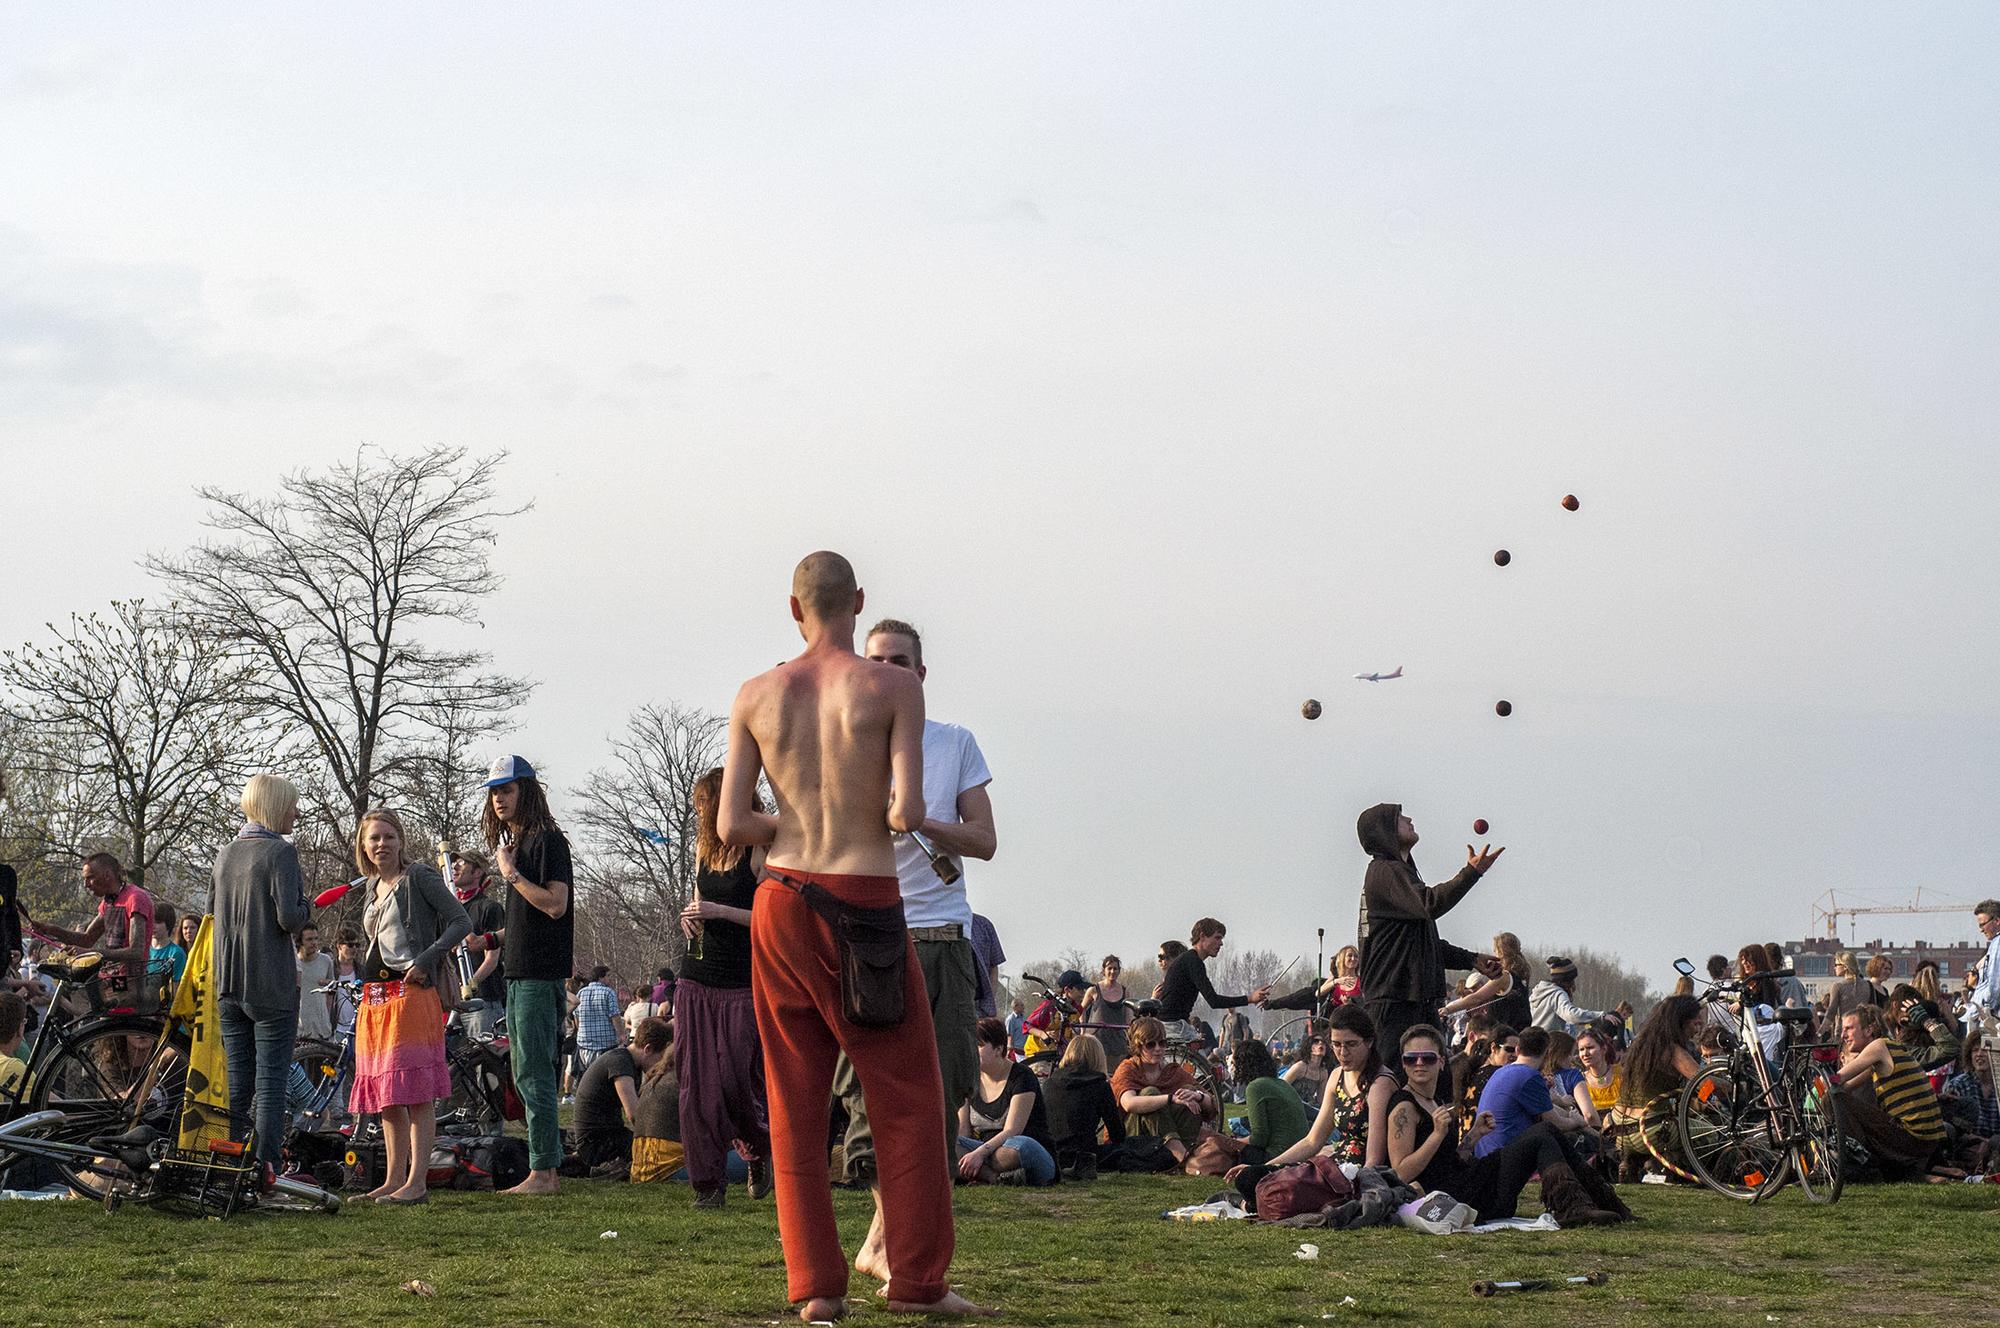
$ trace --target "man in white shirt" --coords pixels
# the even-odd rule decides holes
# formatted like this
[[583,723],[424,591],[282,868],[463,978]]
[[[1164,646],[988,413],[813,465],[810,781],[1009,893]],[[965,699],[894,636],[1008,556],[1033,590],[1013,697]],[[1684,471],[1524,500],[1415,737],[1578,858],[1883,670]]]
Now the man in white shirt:
[[1981,901],[1975,908],[1975,920],[1981,935],[1988,943],[1987,953],[1982,963],[1979,980],[1970,997],[1962,1020],[1969,1040],[1979,1032],[1983,1022],[2000,1018],[2000,901],[1990,900]]
[[[992,777],[974,736],[962,726],[925,719],[923,789],[927,809],[921,831],[896,836],[897,873],[906,918],[931,1003],[943,1087],[949,1157],[956,1157],[958,1109],[972,1094],[979,1074],[976,1039],[978,972],[972,939],[973,920],[962,867],[965,858],[992,859],[996,845],[993,811],[987,789]],[[834,1089],[850,1113],[843,1151],[845,1177],[850,1184],[874,1180],[874,1150],[865,1104],[853,1069],[843,1054],[836,1071]],[[885,619],[869,630],[864,652],[869,659],[927,676],[918,629],[901,620]],[[875,1223],[856,1261],[857,1269],[878,1277],[888,1277],[881,1245],[881,1216],[878,1202]],[[936,863],[924,843],[939,855]]]

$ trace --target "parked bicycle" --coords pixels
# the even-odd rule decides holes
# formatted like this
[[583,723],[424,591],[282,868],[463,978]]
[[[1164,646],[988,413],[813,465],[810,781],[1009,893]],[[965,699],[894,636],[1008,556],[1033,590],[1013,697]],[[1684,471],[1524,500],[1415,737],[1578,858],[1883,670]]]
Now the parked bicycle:
[[[1762,1034],[1769,1031],[1743,981],[1710,982],[1701,1000],[1710,1006],[1735,1000],[1734,1025],[1726,1055],[1708,1059],[1681,1090],[1677,1121],[1682,1149],[1696,1177],[1720,1195],[1752,1202],[1768,1197],[1794,1178],[1809,1202],[1836,1203],[1843,1188],[1844,1139],[1834,1081],[1840,1053],[1836,1044],[1804,1040],[1813,1018],[1811,1010],[1770,1007],[1774,1023],[1787,1034],[1775,1065],[1767,1057]],[[1676,971],[1692,977],[1695,967],[1685,958],[1676,961]],[[1758,978],[1783,978],[1791,971],[1758,974]]]
[[[144,1125],[166,1132],[171,1129],[185,1085],[190,1041],[187,1030],[171,1022],[152,1000],[152,1012],[142,1012],[142,1005],[108,1006],[98,974],[103,955],[90,951],[60,951],[43,960],[37,970],[58,984],[25,1058],[26,1072],[11,1096],[0,1102],[0,1115],[9,1121],[38,1116],[37,1136],[82,1147],[94,1138]],[[70,1160],[55,1162],[71,1185],[90,1198],[101,1199],[105,1190],[95,1171]]]
[[[1023,1058],[1023,1063],[1039,1077],[1046,1078],[1059,1063],[1064,1049],[1077,1034],[1104,1029],[1129,1030],[1128,1024],[1102,1024],[1082,1020],[1078,1008],[1040,978],[1032,974],[1023,974],[1023,980],[1033,984],[1056,1004],[1059,1017],[1055,1030],[1055,1044]],[[1184,1066],[1194,1077],[1197,1086],[1219,1104],[1225,1100],[1225,1090],[1221,1079],[1199,1041],[1177,1030],[1186,1026],[1167,1024],[1168,1034],[1164,1047],[1164,1062]],[[1144,999],[1134,1004],[1135,1017],[1157,1017],[1158,1002]]]

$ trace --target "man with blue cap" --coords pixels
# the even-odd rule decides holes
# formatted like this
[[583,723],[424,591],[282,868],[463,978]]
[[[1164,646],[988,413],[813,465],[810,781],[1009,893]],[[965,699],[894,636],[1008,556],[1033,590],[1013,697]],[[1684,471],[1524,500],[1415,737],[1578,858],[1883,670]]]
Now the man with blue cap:
[[572,863],[569,843],[554,819],[533,766],[517,755],[496,759],[489,772],[481,827],[507,890],[503,930],[467,938],[470,951],[500,945],[507,986],[506,1006],[512,1073],[524,1105],[529,1146],[530,1174],[507,1194],[555,1193],[562,1156],[558,1123],[557,1068],[566,1003],[565,983],[573,971]]

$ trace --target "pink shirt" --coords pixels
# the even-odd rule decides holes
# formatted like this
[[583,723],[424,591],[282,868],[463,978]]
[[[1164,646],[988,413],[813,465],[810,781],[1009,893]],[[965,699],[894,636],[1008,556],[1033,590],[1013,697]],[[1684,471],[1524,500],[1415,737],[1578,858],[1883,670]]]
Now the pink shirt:
[[[126,949],[138,946],[143,954],[149,954],[154,930],[155,912],[152,895],[140,887],[126,882],[116,894],[100,901],[98,916],[106,922],[99,943],[105,950]],[[114,986],[128,986],[127,965],[122,961],[104,963],[100,975]]]

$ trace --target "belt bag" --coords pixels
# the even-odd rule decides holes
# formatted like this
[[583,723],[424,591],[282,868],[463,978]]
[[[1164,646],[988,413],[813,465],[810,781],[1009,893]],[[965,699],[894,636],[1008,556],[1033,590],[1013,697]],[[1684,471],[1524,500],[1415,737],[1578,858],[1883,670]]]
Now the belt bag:
[[766,877],[796,892],[827,924],[834,935],[841,988],[841,1014],[847,1022],[861,1028],[887,1028],[902,1024],[906,1011],[905,992],[909,938],[902,901],[886,907],[867,908],[850,905],[815,883],[794,880],[773,872]]

